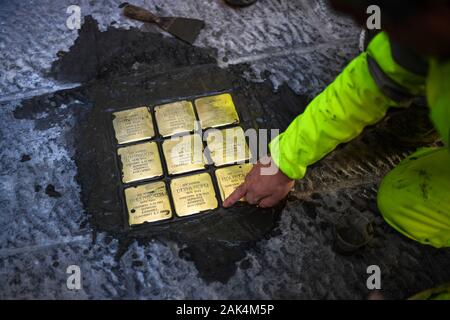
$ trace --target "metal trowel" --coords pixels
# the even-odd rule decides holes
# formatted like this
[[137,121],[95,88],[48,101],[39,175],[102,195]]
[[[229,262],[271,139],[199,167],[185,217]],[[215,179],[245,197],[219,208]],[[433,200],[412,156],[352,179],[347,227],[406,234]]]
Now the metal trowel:
[[196,19],[177,17],[160,17],[155,15],[149,11],[140,7],[127,3],[123,3],[118,7],[123,9],[123,13],[126,17],[144,22],[153,23],[157,25],[161,28],[179,39],[192,45],[195,41],[201,30],[204,26],[204,21]]

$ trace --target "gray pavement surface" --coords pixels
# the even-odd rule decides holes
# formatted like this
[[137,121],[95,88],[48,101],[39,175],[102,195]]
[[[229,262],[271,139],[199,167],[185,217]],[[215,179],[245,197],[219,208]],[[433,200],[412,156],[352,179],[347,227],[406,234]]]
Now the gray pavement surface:
[[[368,296],[366,266],[373,264],[381,266],[384,294],[389,298],[402,298],[450,279],[450,256],[448,250],[439,250],[418,245],[398,234],[385,224],[375,206],[376,189],[381,177],[409,152],[408,148],[372,149],[373,145],[362,138],[342,148],[311,170],[308,176],[298,184],[281,218],[277,235],[258,242],[238,264],[237,272],[225,283],[203,281],[193,263],[181,257],[182,246],[172,242],[132,243],[123,255],[119,252],[118,240],[106,234],[94,234],[80,198],[80,186],[75,179],[77,172],[73,136],[80,115],[87,114],[92,107],[89,102],[75,96],[63,97],[56,91],[66,88],[76,87],[81,84],[56,81],[49,74],[51,64],[59,50],[68,50],[77,37],[77,32],[68,30],[65,24],[67,6],[77,2],[69,1],[1,1],[0,13],[0,152],[0,299],[39,298],[131,298],[135,299],[236,298],[362,299]],[[204,19],[207,26],[197,41],[196,46],[216,49],[219,67],[225,67],[246,62],[251,67],[243,76],[247,79],[259,82],[269,79],[275,91],[285,83],[297,93],[312,97],[326,86],[352,57],[358,54],[359,30],[347,19],[336,16],[320,1],[261,0],[254,6],[239,10],[231,9],[218,0],[150,0],[134,2],[153,9],[161,15],[180,15]],[[357,254],[347,256],[334,252],[332,241],[333,225],[342,213],[350,210],[366,216],[376,224],[376,236],[373,242]],[[121,1],[92,1],[79,1],[83,15],[92,14],[104,31],[109,25],[119,28],[137,27],[147,32],[160,32],[153,28],[129,21],[120,16],[117,6]],[[15,111],[24,104],[23,99],[44,95],[42,112],[36,112],[33,117],[18,117]],[[70,265],[79,265],[82,272],[82,290],[68,290],[66,268]]]

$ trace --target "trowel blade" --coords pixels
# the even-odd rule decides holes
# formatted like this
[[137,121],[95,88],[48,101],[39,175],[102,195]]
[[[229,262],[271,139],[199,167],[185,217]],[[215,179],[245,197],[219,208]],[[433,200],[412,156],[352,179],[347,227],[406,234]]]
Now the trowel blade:
[[181,17],[162,17],[158,25],[163,29],[178,38],[190,44],[193,44],[197,38],[200,32],[204,26],[204,21],[196,19],[185,18]]

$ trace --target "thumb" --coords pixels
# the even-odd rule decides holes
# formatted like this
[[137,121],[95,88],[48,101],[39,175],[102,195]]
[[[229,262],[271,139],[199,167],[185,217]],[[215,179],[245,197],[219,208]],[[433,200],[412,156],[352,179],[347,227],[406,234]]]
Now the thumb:
[[229,195],[227,199],[224,200],[223,205],[226,208],[231,206],[235,203],[240,199],[246,195],[247,191],[247,187],[245,183],[243,183],[234,191]]

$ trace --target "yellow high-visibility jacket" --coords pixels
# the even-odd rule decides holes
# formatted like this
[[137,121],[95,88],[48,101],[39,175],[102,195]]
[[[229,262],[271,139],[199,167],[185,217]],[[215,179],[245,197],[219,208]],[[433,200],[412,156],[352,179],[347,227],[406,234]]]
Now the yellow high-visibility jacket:
[[305,111],[292,122],[286,131],[271,141],[269,146],[273,159],[284,174],[293,179],[303,178],[308,166],[316,162],[333,150],[338,144],[347,142],[359,135],[366,126],[374,124],[384,117],[389,107],[406,107],[414,97],[426,95],[430,109],[430,117],[445,143],[448,147],[450,136],[450,61],[439,61],[435,59],[422,59],[389,40],[389,36],[384,32],[377,35],[369,45],[367,51],[355,58],[331,84],[309,104]]

